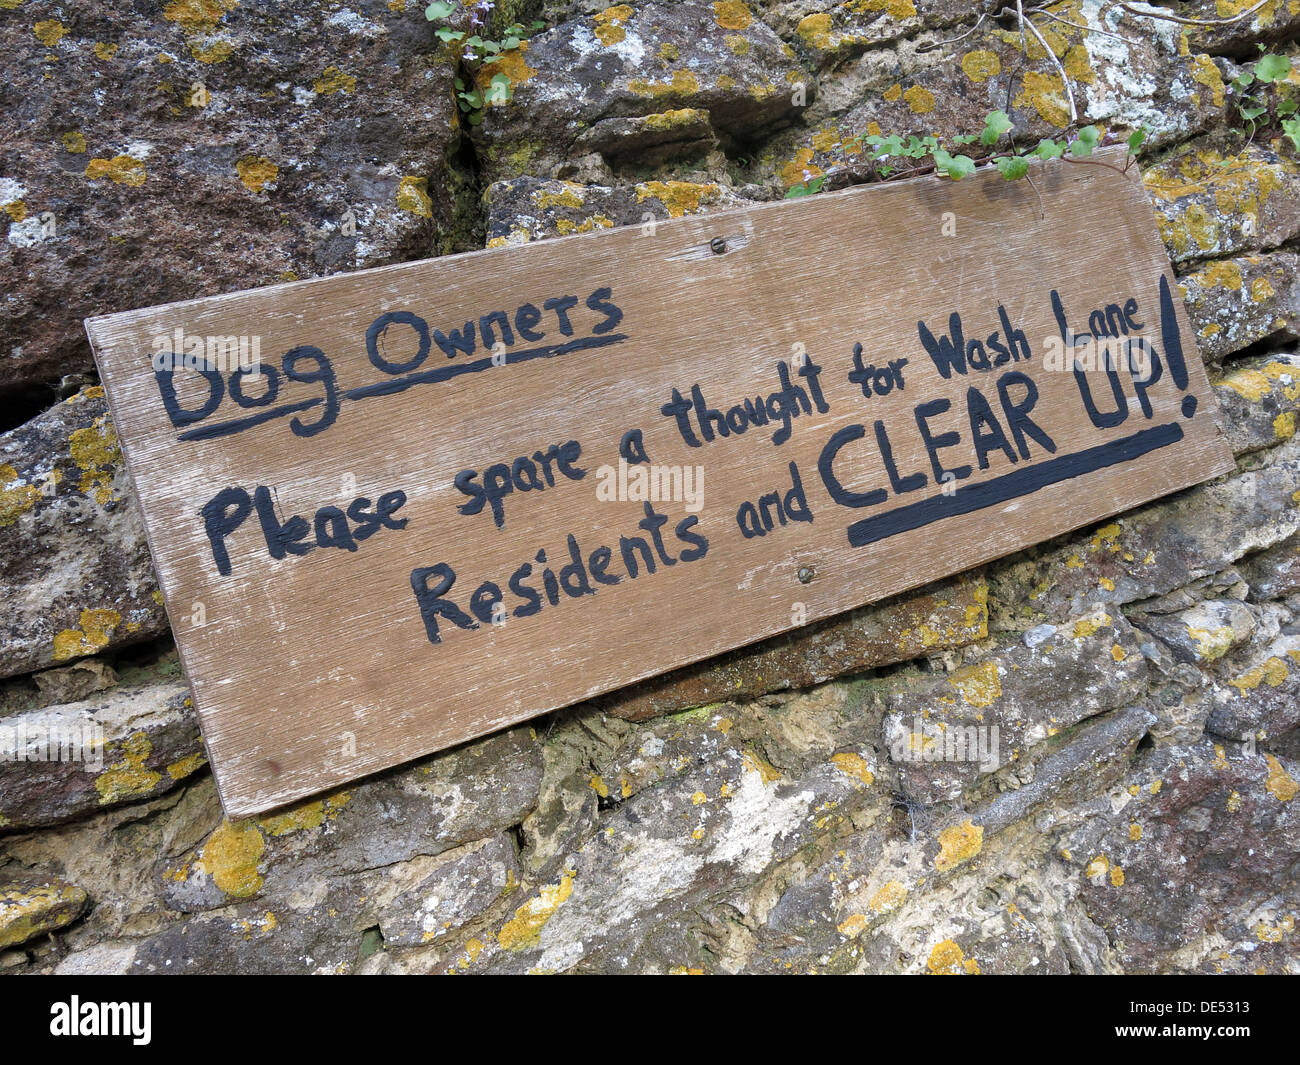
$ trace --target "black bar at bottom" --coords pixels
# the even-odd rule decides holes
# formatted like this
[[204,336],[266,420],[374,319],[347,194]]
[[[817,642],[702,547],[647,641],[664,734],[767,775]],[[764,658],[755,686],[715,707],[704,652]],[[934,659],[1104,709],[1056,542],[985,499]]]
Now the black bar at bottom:
[[847,530],[850,546],[860,547],[951,517],[974,512],[1029,494],[1043,487],[1137,458],[1183,439],[1183,428],[1176,422],[1142,430],[1130,436],[1032,466],[1022,468],[988,481],[960,489],[951,495],[936,496],[852,523]]

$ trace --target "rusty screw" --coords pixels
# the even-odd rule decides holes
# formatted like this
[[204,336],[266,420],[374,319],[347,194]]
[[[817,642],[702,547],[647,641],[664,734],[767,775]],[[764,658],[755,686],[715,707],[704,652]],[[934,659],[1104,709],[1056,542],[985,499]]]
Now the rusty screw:
[[721,237],[714,237],[710,243],[710,247],[713,253],[719,255],[724,254],[727,249],[726,240]]
[[811,582],[815,575],[813,568],[806,566],[802,566],[797,572],[797,577],[800,583],[807,584]]

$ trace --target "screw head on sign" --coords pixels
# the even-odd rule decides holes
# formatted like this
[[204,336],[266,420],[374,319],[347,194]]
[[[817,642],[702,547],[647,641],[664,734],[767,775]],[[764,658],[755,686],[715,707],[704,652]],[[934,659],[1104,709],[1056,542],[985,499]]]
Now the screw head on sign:
[[815,575],[814,571],[811,567],[803,566],[797,572],[797,577],[800,583],[807,584],[811,582]]
[[710,243],[710,248],[714,254],[720,255],[726,252],[727,248],[725,239],[721,237],[714,237]]

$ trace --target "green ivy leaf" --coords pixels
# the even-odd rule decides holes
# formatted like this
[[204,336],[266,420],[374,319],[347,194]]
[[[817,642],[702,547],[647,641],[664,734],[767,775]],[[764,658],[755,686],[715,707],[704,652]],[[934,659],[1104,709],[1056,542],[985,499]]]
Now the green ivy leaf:
[[498,54],[501,50],[501,45],[494,41],[485,41],[483,46],[489,54]]
[[457,90],[463,91],[466,89],[466,85],[462,78],[456,77],[454,80],[454,85]]
[[1239,108],[1240,114],[1248,121],[1252,122],[1267,111],[1267,107],[1243,107]]
[[468,121],[470,125],[475,126],[482,124],[484,116],[481,110],[474,110],[468,117]]
[[531,29],[538,30],[544,28],[546,25],[545,21],[539,20],[534,20],[530,23]]
[[1128,139],[1128,149],[1130,153],[1136,152],[1145,141],[1148,132],[1144,126],[1131,133]]
[[985,146],[991,146],[1008,130],[1012,128],[1012,122],[1004,111],[994,111],[987,116],[985,126],[979,137],[980,143]]
[[1052,159],[1061,157],[1064,153],[1066,149],[1064,143],[1048,139],[1042,139],[1032,153],[1042,159]]
[[1267,54],[1254,64],[1253,73],[1259,80],[1269,83],[1277,82],[1286,79],[1291,71],[1291,60],[1284,56],[1273,54]]
[[1300,105],[1295,100],[1284,100],[1278,104],[1277,109],[1278,114],[1283,117],[1295,114]]
[[1028,161],[1022,157],[1011,157],[1009,158],[1001,158],[996,161],[997,168],[1005,180],[1014,180],[1023,178],[1028,174],[1029,168]]
[[457,5],[443,0],[436,0],[427,6],[425,13],[427,20],[432,21],[443,19],[447,17],[456,10]]
[[504,39],[501,43],[502,50],[508,50],[518,48],[521,42],[521,37],[512,34]]
[[504,58],[501,54],[489,55],[483,59],[484,64],[490,63],[494,63]]
[[474,35],[466,41],[466,45],[473,47],[481,47],[485,44],[483,40],[479,35]]
[[441,27],[434,32],[444,42],[460,41],[466,34],[462,31],[454,31],[445,27]]
[[1282,120],[1281,125],[1285,136],[1289,139],[1296,150],[1300,152],[1300,118],[1290,118]]
[[494,86],[503,85],[508,89],[509,89],[511,83],[509,77],[503,73],[494,74],[490,81],[490,85]]
[[[940,153],[936,151],[935,156],[939,171],[955,181],[974,173],[976,168],[974,161],[965,155],[950,156],[947,152]],[[941,154],[947,157],[941,161],[939,157]]]
[[1088,126],[1080,129],[1075,140],[1070,145],[1070,155],[1077,157],[1089,156],[1097,146],[1100,140],[1100,131],[1094,126]]

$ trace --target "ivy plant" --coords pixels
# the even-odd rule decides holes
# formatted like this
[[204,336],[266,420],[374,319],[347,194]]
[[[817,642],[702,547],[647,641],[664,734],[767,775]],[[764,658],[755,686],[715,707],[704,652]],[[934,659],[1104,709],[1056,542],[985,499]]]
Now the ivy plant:
[[460,10],[460,5],[446,0],[436,0],[425,9],[426,20],[441,23],[435,31],[436,36],[446,44],[459,49],[460,68],[454,82],[458,106],[468,123],[475,127],[483,122],[486,105],[508,102],[512,94],[511,80],[503,73],[494,73],[483,90],[479,87],[480,73],[489,64],[497,63],[508,53],[519,48],[530,33],[544,28],[546,22],[535,20],[526,25],[514,23],[487,37],[490,17],[495,7],[495,0],[478,0],[468,7],[470,18],[468,30],[454,28],[448,21]]

